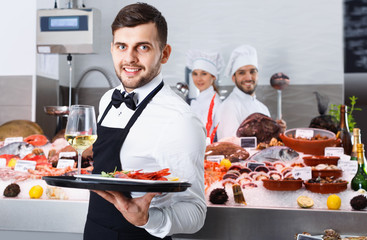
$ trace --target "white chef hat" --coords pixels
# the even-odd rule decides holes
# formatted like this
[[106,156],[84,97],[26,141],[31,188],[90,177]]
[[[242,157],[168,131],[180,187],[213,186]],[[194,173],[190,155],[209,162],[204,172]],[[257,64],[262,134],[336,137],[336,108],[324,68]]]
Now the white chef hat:
[[213,52],[206,52],[198,50],[189,50],[187,53],[187,67],[191,70],[199,69],[208,72],[213,75],[218,79],[218,77],[223,67],[224,63],[224,62],[220,54],[221,53]]
[[252,65],[258,68],[257,54],[256,49],[249,45],[242,45],[233,50],[230,57],[225,73],[227,75],[231,77],[240,67],[248,65]]

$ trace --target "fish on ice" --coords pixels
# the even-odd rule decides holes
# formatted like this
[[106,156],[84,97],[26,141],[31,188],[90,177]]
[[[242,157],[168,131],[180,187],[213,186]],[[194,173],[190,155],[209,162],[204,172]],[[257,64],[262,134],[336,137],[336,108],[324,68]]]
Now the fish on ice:
[[299,156],[299,154],[294,150],[288,147],[284,146],[272,146],[274,147],[269,147],[258,152],[252,155],[249,159],[250,160],[255,160],[260,162],[265,161],[272,161],[270,162],[277,161],[283,161],[288,162],[296,160]]
[[14,142],[0,148],[0,155],[4,154],[8,154],[17,155],[22,159],[28,154],[31,153],[34,148],[34,146],[28,143],[24,142]]

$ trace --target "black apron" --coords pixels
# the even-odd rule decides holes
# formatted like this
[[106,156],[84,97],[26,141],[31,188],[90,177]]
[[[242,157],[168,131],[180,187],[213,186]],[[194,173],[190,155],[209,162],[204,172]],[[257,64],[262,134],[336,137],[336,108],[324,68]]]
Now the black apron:
[[[114,240],[153,240],[160,239],[149,234],[145,229],[137,227],[128,222],[123,216],[115,207],[115,206],[104,199],[94,192],[90,192],[89,208],[83,238],[85,240],[99,240],[103,239]],[[122,170],[120,158],[120,150],[128,134],[130,129],[147,105],[152,98],[160,91],[163,86],[163,80],[140,104],[127,124],[124,129],[118,128],[111,128],[100,125],[113,105],[111,101],[97,124],[97,133],[98,137],[96,141],[93,145],[93,164],[94,168],[93,173],[98,174],[102,171],[109,172],[113,172],[117,166],[118,171]],[[131,197],[129,193],[124,193],[126,196]],[[171,237],[167,237],[163,239],[171,240]]]

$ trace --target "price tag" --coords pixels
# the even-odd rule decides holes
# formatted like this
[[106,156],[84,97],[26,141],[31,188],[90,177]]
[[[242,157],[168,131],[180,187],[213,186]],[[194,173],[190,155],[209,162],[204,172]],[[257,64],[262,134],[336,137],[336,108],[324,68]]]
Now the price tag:
[[6,167],[6,159],[4,158],[0,158],[0,169],[2,167]]
[[243,148],[256,148],[257,146],[257,138],[255,137],[241,137],[240,140],[240,146]]
[[356,173],[358,169],[358,163],[357,161],[343,160],[339,160],[337,165],[338,167],[339,168],[343,170],[343,176],[345,175],[349,175],[354,176]]
[[295,134],[295,138],[301,137],[299,138],[302,138],[311,139],[314,135],[314,131],[312,130],[301,129],[297,129]]
[[221,160],[225,158],[224,155],[210,155],[206,157],[206,160],[213,162],[221,163],[220,162]]
[[64,158],[72,158],[76,156],[76,152],[60,152],[59,155],[59,159]]
[[265,166],[265,164],[263,163],[257,163],[249,162],[248,164],[247,162],[247,167],[251,169],[253,171],[257,168],[255,167],[261,166]]
[[57,168],[65,168],[71,166],[69,167],[73,167],[75,162],[74,160],[70,159],[59,159],[58,161]]
[[324,238],[320,237],[316,237],[302,234],[298,234],[297,239],[298,240],[321,240]]
[[326,147],[324,150],[324,155],[327,156],[337,156],[342,157],[340,156],[344,155],[344,149],[341,147]]
[[11,143],[16,142],[23,142],[23,137],[11,137],[9,138],[5,138],[4,142],[4,146],[5,146]]
[[312,178],[312,168],[310,167],[296,167],[292,169],[292,174],[295,179],[301,178],[303,180],[307,180]]
[[26,172],[28,171],[28,169],[34,170],[36,166],[36,161],[22,160],[17,160],[16,164],[14,168],[15,171],[19,171]]

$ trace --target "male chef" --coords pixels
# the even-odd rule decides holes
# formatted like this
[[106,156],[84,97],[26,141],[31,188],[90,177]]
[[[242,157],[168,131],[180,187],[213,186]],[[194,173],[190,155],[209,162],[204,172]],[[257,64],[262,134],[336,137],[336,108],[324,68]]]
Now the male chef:
[[[218,141],[223,138],[236,136],[237,130],[242,122],[250,115],[256,112],[261,113],[270,117],[270,113],[267,107],[256,98],[255,92],[258,80],[258,61],[256,49],[249,45],[241,45],[232,51],[226,70],[226,74],[231,77],[235,85],[233,90],[220,106],[215,117],[215,127],[218,123],[217,136]],[[282,120],[277,120],[278,124],[280,124],[283,129],[285,129],[285,122]]]
[[[206,205],[204,195],[204,174],[203,163],[205,147],[205,130],[200,121],[191,111],[189,106],[164,82],[161,72],[161,65],[168,61],[172,49],[167,43],[167,23],[161,13],[154,7],[145,3],[136,3],[124,7],[118,14],[112,24],[113,39],[111,45],[111,52],[116,74],[122,84],[105,93],[100,102],[97,129],[98,138],[93,147],[94,169],[92,173],[113,172],[115,168],[119,170],[141,170],[145,172],[154,172],[168,167],[172,176],[177,177],[182,181],[187,180],[193,185],[185,191],[170,193],[138,193],[133,191],[129,193],[114,191],[91,191],[88,213],[84,234],[84,239],[106,239],[110,240],[135,239],[143,240],[164,239],[171,239],[171,235],[177,233],[193,233],[197,231],[203,226],[206,213]],[[149,183],[145,188],[149,189]]]

